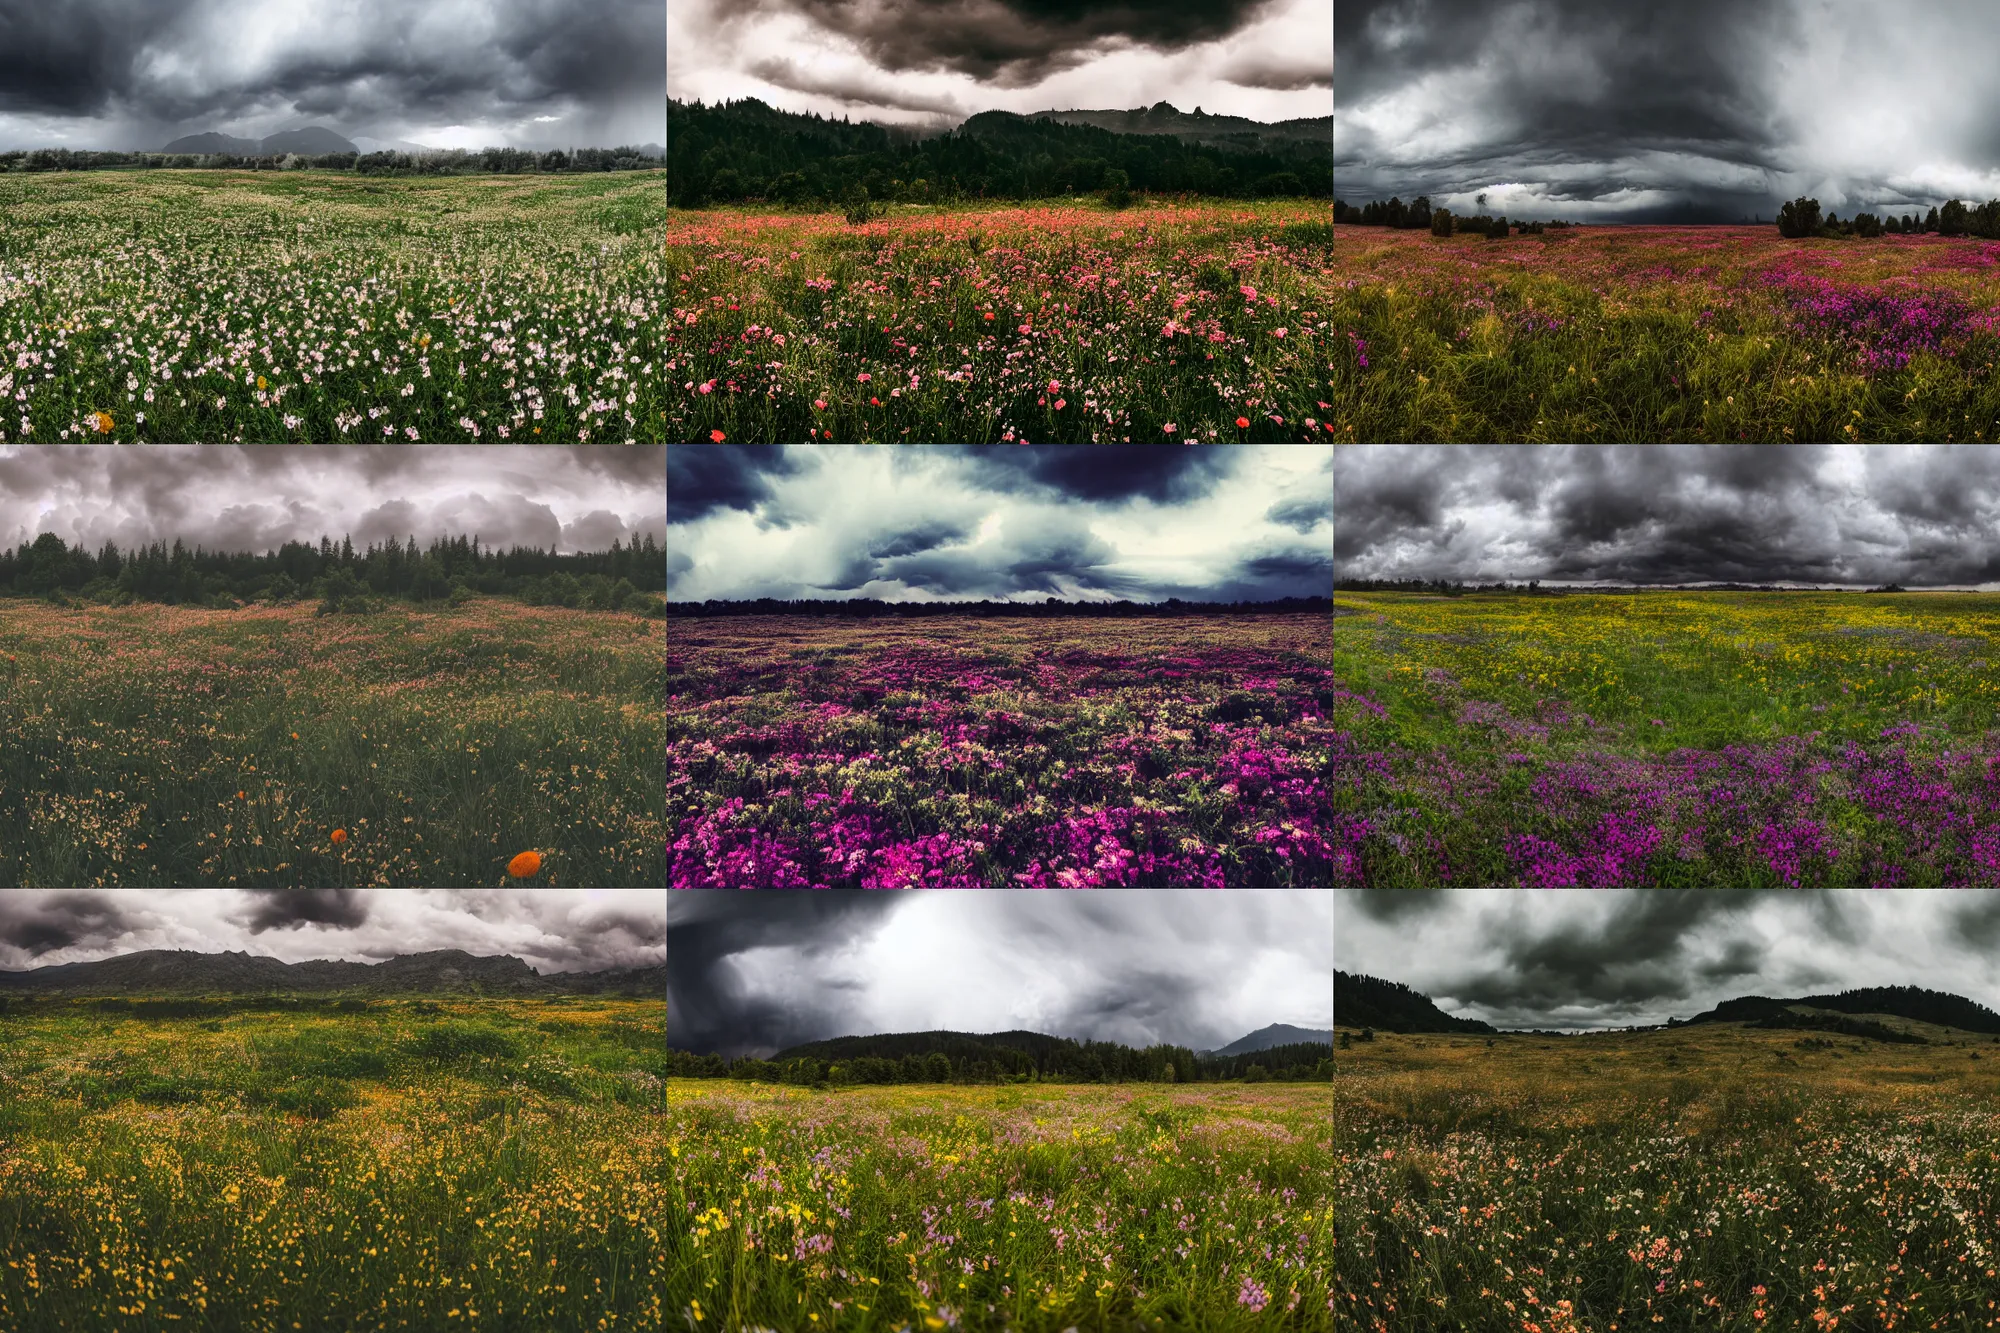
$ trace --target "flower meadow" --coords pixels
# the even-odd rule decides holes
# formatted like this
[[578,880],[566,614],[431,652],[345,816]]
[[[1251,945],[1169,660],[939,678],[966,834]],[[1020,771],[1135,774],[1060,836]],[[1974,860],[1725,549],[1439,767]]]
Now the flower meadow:
[[985,1087],[934,1085],[817,1090],[758,1084],[721,1090],[711,1080],[668,1080],[668,1308],[693,1329],[986,1330],[1044,1333],[1073,1329],[1331,1330],[1334,1184],[1329,1091],[1325,1083],[1134,1090],[1121,1086]]
[[1996,1068],[2000,1047],[1992,1038],[1928,1027],[1935,1044],[1916,1047],[1706,1024],[1698,1029],[1546,1038],[1512,1034],[1486,1039],[1378,1034],[1337,1053],[1333,1128],[1337,1189],[1334,1285],[1342,1327],[1370,1333],[1478,1328],[1562,1333],[2000,1329],[2000,1262],[1994,1220],[2000,1201]]
[[1763,227],[1599,227],[1497,241],[1341,225],[1332,241],[1335,438],[1364,441],[1971,441],[2000,440],[2000,242],[1900,234],[1869,241],[1788,240]]
[[668,437],[676,440],[931,442],[1281,441],[1326,439],[1331,372],[1346,346],[1335,347],[1328,318],[1331,223],[1324,203],[1215,201],[1110,211],[1080,206],[898,210],[897,216],[856,226],[830,215],[713,211],[671,214],[664,236],[673,289],[664,333]]
[[670,887],[862,887],[1318,886],[1330,883],[1335,867],[1328,789],[1337,704],[1324,617],[1290,615],[1021,622],[942,620],[835,625],[825,619],[781,617],[677,618],[668,605],[667,848]]
[[597,176],[378,178],[297,172],[111,171],[0,176],[0,441],[386,442],[657,442],[666,438],[667,387],[660,371],[669,280],[660,243],[665,172],[614,172]]
[[1994,718],[2000,597],[1983,594],[1687,593],[1554,595],[1337,595],[1334,621],[1333,882],[1350,885],[1851,887],[2000,886],[2000,728]]
[[661,622],[639,615],[532,606],[480,597],[462,607],[424,611],[400,604],[370,615],[315,616],[309,604],[216,610],[151,605],[70,610],[18,599],[0,602],[0,886],[294,886],[659,885],[661,881]]
[[279,1013],[221,1000],[11,1002],[0,1038],[0,1324],[11,1330],[241,1329],[326,1333],[405,1329],[658,1329],[666,1327],[666,1147],[659,1058],[665,1010],[659,1002],[590,998],[559,1001],[329,1001]]

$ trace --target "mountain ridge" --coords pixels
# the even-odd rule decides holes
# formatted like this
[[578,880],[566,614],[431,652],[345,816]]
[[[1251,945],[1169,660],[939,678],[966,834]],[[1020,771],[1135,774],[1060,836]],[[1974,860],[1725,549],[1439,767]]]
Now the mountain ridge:
[[212,131],[178,138],[159,150],[164,153],[223,154],[238,156],[283,156],[294,152],[304,157],[335,153],[359,153],[359,148],[352,141],[322,126],[311,125],[255,139],[240,138]]
[[364,990],[380,991],[595,992],[623,989],[655,990],[665,995],[666,965],[543,974],[513,955],[475,955],[455,948],[396,955],[373,964],[321,958],[288,964],[274,957],[237,951],[206,952],[154,949],[102,959],[24,969],[0,969],[0,992],[55,994],[99,994]]
[[1210,1051],[1197,1051],[1199,1056],[1227,1057],[1265,1050],[1275,1046],[1305,1043],[1332,1044],[1334,1037],[1332,1029],[1309,1029],[1281,1023],[1273,1023],[1246,1035],[1227,1045]]
[[1429,998],[1405,985],[1362,974],[1348,974],[1336,970],[1334,976],[1335,1025],[1356,1028],[1373,1028],[1400,1033],[1453,1032],[1491,1034],[1497,1030],[1483,1021],[1457,1018],[1443,1013]]

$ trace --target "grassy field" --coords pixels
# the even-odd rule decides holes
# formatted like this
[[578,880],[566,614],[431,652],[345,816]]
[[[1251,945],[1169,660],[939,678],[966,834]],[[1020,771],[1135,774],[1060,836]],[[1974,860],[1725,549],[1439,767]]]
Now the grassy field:
[[2000,597],[1980,594],[1760,594],[1696,592],[1559,596],[1338,594],[1333,634],[1336,699],[1335,868],[1344,883],[1591,885],[1987,885],[2000,883],[2000,688],[1990,664],[2000,657]]
[[665,338],[669,438],[688,440],[889,442],[1287,440],[1324,439],[1331,373],[1346,349],[1326,314],[1334,298],[1328,213],[1324,202],[1148,204],[1121,211],[1077,205],[897,209],[894,216],[855,227],[836,215],[720,210],[672,213],[665,229],[666,265],[674,285]]
[[1326,1085],[897,1086],[820,1090],[669,1079],[667,1307],[693,1328],[811,1330],[1126,1330],[1333,1329],[1329,1274],[1334,1199]]
[[663,261],[664,171],[567,177],[371,178],[318,172],[174,171],[11,174],[0,180],[0,404],[0,438],[46,443],[77,439],[217,442],[664,441],[670,399],[660,368],[669,278]]
[[1773,227],[1617,227],[1496,240],[1340,225],[1332,242],[1334,363],[1331,420],[1336,438],[1363,441],[1969,441],[2000,440],[2000,336],[2000,244],[1969,238],[1899,236],[1868,240],[1783,240]]
[[218,610],[152,606],[71,610],[15,599],[0,605],[0,885],[470,886],[502,883],[508,861],[521,851],[539,851],[543,868],[522,883],[641,887],[662,884],[662,624],[638,615],[541,608],[485,597],[460,608],[317,617],[310,605]]
[[216,1000],[12,1001],[0,1035],[0,1324],[12,1330],[435,1330],[659,1329],[665,1327],[663,1083],[651,1065],[664,1041],[664,1004],[590,997],[553,1000],[309,1000],[299,1009],[271,1010],[235,996]]
[[2000,1207],[2000,1040],[1884,1018],[1948,1044],[1905,1046],[1728,1025],[1560,1038],[1381,1035],[1336,1052],[1334,1127],[1337,1185],[1335,1288],[1343,1326],[1361,1333],[1581,1333],[1786,1330],[1988,1329],[2000,1326],[2000,1260],[1992,1221]]
[[1323,887],[1331,875],[1326,794],[1336,694],[1326,662],[1328,632],[1323,616],[1272,616],[842,624],[824,618],[756,617],[682,621],[669,633],[667,771],[671,887]]

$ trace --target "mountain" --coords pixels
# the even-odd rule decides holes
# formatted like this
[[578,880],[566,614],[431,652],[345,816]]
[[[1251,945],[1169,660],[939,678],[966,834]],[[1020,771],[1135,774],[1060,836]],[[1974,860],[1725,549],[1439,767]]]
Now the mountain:
[[437,151],[432,147],[405,140],[395,139],[384,139],[358,135],[352,137],[355,148],[359,153],[390,152],[402,152],[414,154],[421,154]]
[[1451,1017],[1439,1010],[1429,998],[1404,985],[1364,975],[1352,975],[1334,971],[1334,1009],[1336,1026],[1377,1028],[1397,1033],[1493,1033],[1496,1029],[1481,1021]]
[[373,964],[334,960],[310,960],[296,964],[236,951],[213,953],[179,950],[145,950],[101,960],[20,970],[0,970],[0,991],[58,994],[223,993],[365,989],[373,991],[584,992],[627,990],[665,994],[665,965],[584,973],[539,973],[523,960],[512,956],[476,956],[454,948],[398,956]]
[[1835,995],[1819,995],[1790,999],[1750,996],[1733,998],[1687,1021],[1691,1024],[1715,1022],[1739,1022],[1789,1026],[1788,1016],[1795,1008],[1850,1015],[1885,1015],[1973,1032],[2000,1034],[2000,1013],[1958,995],[1909,986],[1852,989]]
[[182,137],[168,144],[160,151],[168,153],[207,154],[226,154],[240,156],[281,156],[292,153],[308,156],[359,151],[356,144],[324,127],[310,126],[283,132],[259,140],[239,138],[212,132]]
[[1150,107],[1128,110],[1051,110],[1028,113],[1029,120],[1051,120],[1063,124],[1092,126],[1119,134],[1172,135],[1190,143],[1252,151],[1305,144],[1332,151],[1332,116],[1267,123],[1243,117],[1203,113],[1198,106],[1193,113],[1182,112],[1164,100]]
[[1265,1050],[1276,1046],[1304,1043],[1331,1044],[1333,1040],[1332,1030],[1307,1029],[1285,1024],[1274,1023],[1249,1034],[1226,1046],[1213,1051],[1201,1052],[1203,1056],[1225,1057]]

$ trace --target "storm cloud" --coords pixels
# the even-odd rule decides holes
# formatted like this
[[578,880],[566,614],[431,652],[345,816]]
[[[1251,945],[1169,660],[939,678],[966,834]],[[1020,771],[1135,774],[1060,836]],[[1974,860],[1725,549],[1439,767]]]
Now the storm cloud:
[[475,0],[421,6],[404,0],[352,0],[339,6],[304,6],[254,0],[0,0],[0,146],[155,150],[180,135],[214,131],[250,138],[314,123],[347,135],[420,142],[431,147],[553,147],[663,142],[666,18],[659,0]]
[[587,551],[666,534],[662,447],[576,446],[222,446],[0,445],[0,546],[19,546],[46,532],[93,549],[109,540],[126,549],[156,541],[230,551],[266,552],[288,541],[351,536],[355,544],[476,534],[485,546]]
[[1691,1017],[1737,995],[1788,996],[1875,986],[1915,985],[1954,993],[2000,1008],[2000,964],[1990,948],[2000,910],[2000,893],[1973,891],[1943,894],[1921,890],[1676,892],[1672,891],[1463,890],[1423,895],[1421,910],[1401,911],[1385,895],[1336,889],[1334,956],[1338,969],[1400,982],[1431,997],[1446,1012],[1508,1028],[1586,1029],[1654,1024]]
[[1334,555],[1339,577],[1669,584],[1719,581],[1855,586],[1974,586],[2000,581],[2000,451],[1987,446],[1718,446],[1340,446],[1336,454]]
[[2000,33],[1987,0],[1917,0],[1889,7],[1862,0],[1511,0],[1342,0],[1336,10],[1335,170],[1339,196],[1352,201],[1424,194],[1453,210],[1584,221],[1728,221],[1772,216],[1779,202],[1804,194],[1842,213],[1918,209],[1950,197],[1984,200],[2000,192],[2000,135],[1993,132],[1997,94],[1985,74],[2000,53]]
[[294,962],[323,958],[365,962],[439,949],[520,957],[542,972],[657,966],[664,960],[667,927],[662,891],[526,889],[262,891],[264,890],[20,890],[0,893],[0,969],[92,961],[147,949],[179,949],[203,952],[240,951]]
[[790,446],[750,447],[668,446],[669,601],[872,597],[890,601],[1064,598],[1086,600],[1253,600],[1326,595],[1332,586],[1332,446]]
[[908,123],[954,122],[976,111],[1144,107],[1159,101],[1269,121],[1327,115],[1331,101],[1332,11],[1330,0],[752,0],[677,0],[668,13],[668,91],[682,102],[754,96],[785,109]]
[[1314,891],[1255,890],[1226,895],[1170,890],[1088,894],[1000,892],[675,891],[668,900],[669,1042],[699,1052],[766,1055],[794,1044],[836,1036],[939,1029],[978,1032],[1020,1029],[1141,1046],[1164,1041],[1212,1050],[1273,1022],[1322,1029],[1331,1025],[1333,899]]

